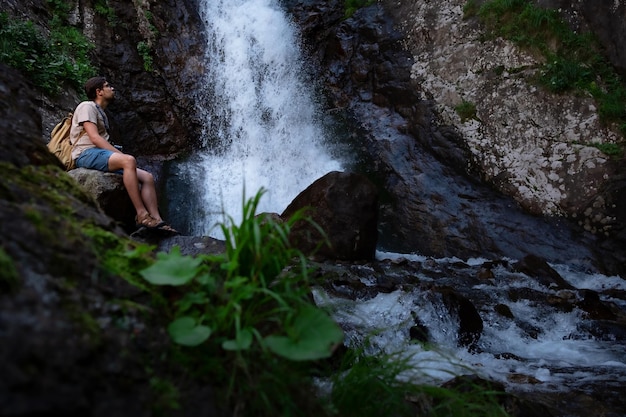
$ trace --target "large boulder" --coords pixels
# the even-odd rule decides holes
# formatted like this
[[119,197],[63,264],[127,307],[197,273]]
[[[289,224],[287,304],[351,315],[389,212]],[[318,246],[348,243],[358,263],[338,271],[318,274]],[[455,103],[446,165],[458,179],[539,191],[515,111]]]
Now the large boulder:
[[[306,214],[316,224],[306,221],[297,221],[290,231],[290,242],[305,253],[320,258],[346,260],[368,260],[374,258],[377,242],[378,192],[374,184],[361,174],[337,172],[333,171],[317,180],[297,196],[281,215],[282,220],[289,220],[298,210],[307,209]],[[327,239],[326,245],[316,225],[324,231]]]
[[121,175],[114,173],[107,173],[99,171],[82,168],[78,168],[73,170],[69,171],[69,175],[91,195],[101,208],[107,215],[121,224],[124,229],[130,231],[135,226],[134,219],[135,211],[129,196],[124,186]]

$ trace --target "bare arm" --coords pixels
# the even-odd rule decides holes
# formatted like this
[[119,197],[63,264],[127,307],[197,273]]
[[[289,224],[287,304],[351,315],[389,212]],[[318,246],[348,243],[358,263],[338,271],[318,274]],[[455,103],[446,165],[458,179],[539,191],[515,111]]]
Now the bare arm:
[[112,145],[98,133],[97,125],[92,122],[86,121],[83,123],[83,127],[89,138],[95,146],[102,149],[106,149],[115,152],[122,153]]

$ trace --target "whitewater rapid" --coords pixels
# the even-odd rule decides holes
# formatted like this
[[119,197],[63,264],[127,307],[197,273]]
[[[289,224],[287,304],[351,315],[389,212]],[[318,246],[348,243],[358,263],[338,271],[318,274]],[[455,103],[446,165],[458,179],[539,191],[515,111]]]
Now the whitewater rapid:
[[[442,303],[429,292],[397,290],[389,293],[380,293],[371,299],[351,300],[334,297],[322,291],[316,292],[316,302],[332,311],[335,318],[346,330],[346,343],[351,347],[367,346],[367,351],[375,355],[382,354],[410,358],[413,369],[403,376],[416,383],[440,384],[458,375],[476,374],[490,380],[498,381],[517,390],[550,391],[584,390],[591,386],[620,387],[626,383],[626,345],[621,341],[595,339],[578,326],[584,321],[579,308],[568,312],[552,308],[542,308],[529,300],[523,299],[512,301],[502,297],[511,288],[525,288],[551,293],[532,278],[517,274],[510,281],[508,270],[495,270],[498,279],[475,285],[471,289],[493,295],[494,302],[506,303],[515,317],[523,317],[525,322],[537,331],[534,337],[511,320],[507,320],[493,310],[479,312],[484,324],[477,351],[471,351],[457,344],[459,324]],[[620,277],[580,271],[565,264],[550,265],[574,288],[598,291],[626,291],[626,280]],[[465,261],[455,258],[434,259],[414,254],[403,254],[377,251],[377,259],[405,259],[418,262],[435,262],[442,266],[463,262],[470,266],[481,265],[486,259],[472,259]],[[414,312],[429,330],[429,344],[417,343],[409,337],[409,329],[415,325]],[[626,301],[615,298],[607,300],[626,310]],[[433,281],[430,277],[418,273],[414,278],[422,282]],[[363,284],[374,287],[377,281],[364,279]]]

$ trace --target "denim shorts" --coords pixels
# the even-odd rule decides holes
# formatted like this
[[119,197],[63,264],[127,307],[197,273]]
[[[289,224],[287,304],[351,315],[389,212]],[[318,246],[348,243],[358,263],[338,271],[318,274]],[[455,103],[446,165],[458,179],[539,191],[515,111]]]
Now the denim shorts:
[[[110,157],[113,153],[112,151],[106,149],[96,148],[89,148],[82,152],[76,160],[76,167],[81,168],[79,167],[90,169],[99,170],[105,172],[109,172],[108,162]],[[123,170],[119,170],[114,173],[123,173]]]

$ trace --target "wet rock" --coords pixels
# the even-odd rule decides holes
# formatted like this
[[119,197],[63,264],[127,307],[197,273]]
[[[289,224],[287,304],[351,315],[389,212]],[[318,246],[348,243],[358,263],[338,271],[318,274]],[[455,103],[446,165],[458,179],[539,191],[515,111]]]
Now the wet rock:
[[367,300],[376,296],[379,293],[376,287],[366,285],[362,280],[362,275],[359,270],[356,270],[348,265],[312,262],[311,265],[314,269],[312,276],[313,280],[323,287],[325,291],[335,297],[353,300]]
[[451,315],[458,317],[459,323],[459,327],[458,342],[459,346],[467,347],[471,351],[477,349],[477,343],[481,336],[483,329],[483,322],[473,303],[469,299],[449,288],[442,288],[437,290],[441,295],[444,303]]
[[535,304],[542,304],[545,300],[545,293],[541,291],[525,287],[519,287],[515,288],[509,288],[507,292],[507,297],[509,301],[516,302],[522,300],[528,300]]
[[328,245],[315,226],[306,221],[299,221],[294,224],[290,232],[290,243],[306,254],[320,258],[344,260],[366,260],[373,259],[377,245],[378,192],[375,186],[363,175],[350,173],[332,172],[317,180],[295,198],[280,216],[286,221],[300,209],[307,208],[306,215],[325,232]]
[[517,319],[516,324],[526,335],[532,339],[536,339],[543,333],[540,327],[537,326],[522,319]]
[[495,276],[491,268],[485,267],[481,267],[478,271],[476,275],[479,279],[483,280],[487,280],[495,278]]
[[608,341],[622,342],[626,341],[626,321],[604,320],[594,320],[580,323],[579,328],[588,333],[599,340]]
[[546,299],[547,304],[556,308],[564,312],[570,312],[573,310],[574,306],[571,299],[549,294]]
[[558,274],[553,268],[549,266],[547,262],[544,258],[534,255],[528,255],[513,265],[513,269],[536,279],[541,284],[549,288],[564,289],[573,289],[573,287]]
[[501,316],[513,319],[515,317],[514,316],[510,309],[507,305],[503,304],[497,304],[494,309]]
[[409,336],[410,340],[412,340],[425,343],[429,341],[429,332],[428,328],[417,316],[417,314],[413,313],[413,317],[415,322],[415,325],[409,328]]
[[220,240],[205,236],[204,237],[196,236],[182,236],[178,235],[174,236],[169,235],[160,235],[153,240],[146,243],[156,243],[158,246],[158,251],[169,253],[173,247],[178,246],[182,255],[194,256],[202,254],[217,254],[224,253],[225,249],[225,242]]
[[579,302],[576,305],[587,313],[589,317],[594,320],[612,320],[616,319],[616,315],[608,305],[601,300],[597,292],[590,290],[583,290],[583,299]]

